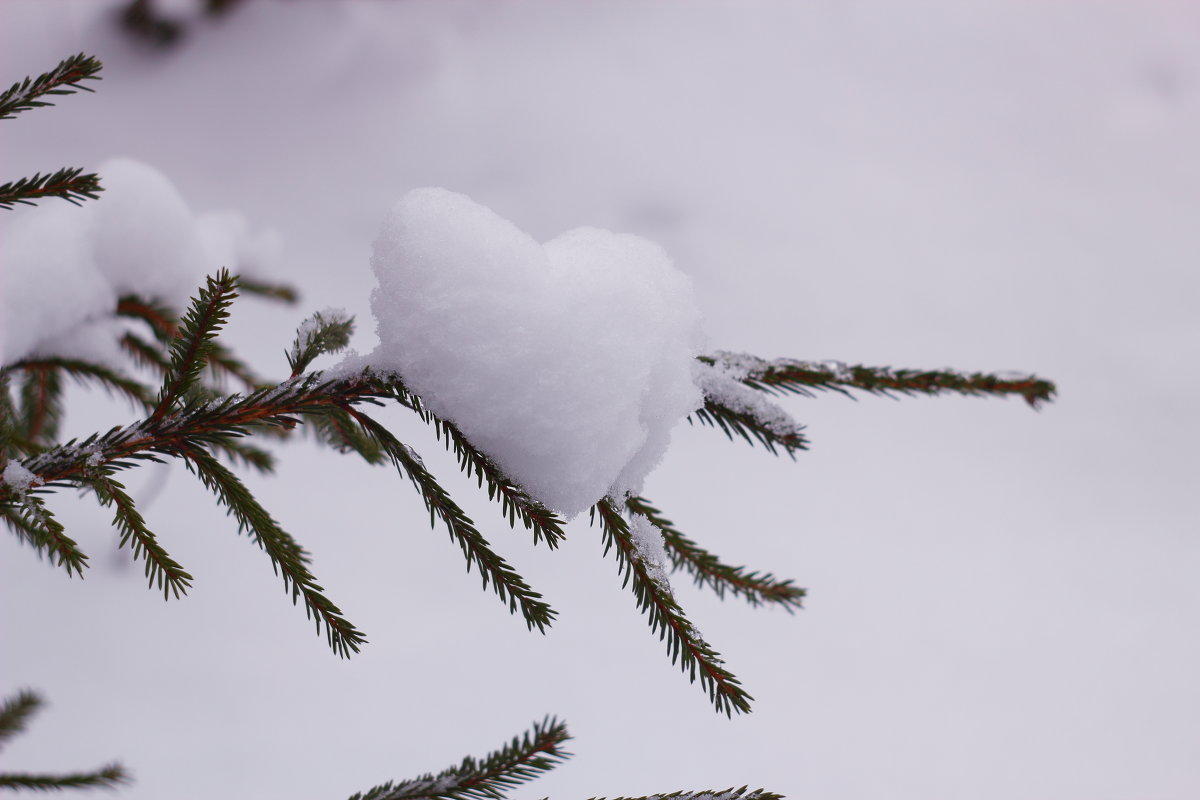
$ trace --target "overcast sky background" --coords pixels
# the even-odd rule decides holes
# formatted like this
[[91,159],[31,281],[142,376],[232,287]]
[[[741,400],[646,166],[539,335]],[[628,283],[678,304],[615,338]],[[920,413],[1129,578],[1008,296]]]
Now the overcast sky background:
[[[494,2],[250,3],[219,23],[198,22],[180,48],[154,53],[115,31],[105,3],[7,2],[0,5],[0,81],[10,83],[84,49],[106,62],[98,89],[0,125],[3,179],[128,154],[163,169],[195,210],[232,207],[284,236],[281,275],[305,294],[294,309],[240,302],[228,340],[262,372],[282,376],[294,326],[313,310],[338,305],[360,315],[359,349],[371,348],[369,246],[388,207],[407,189],[432,184],[467,193],[543,240],[582,224],[641,234],[662,244],[693,279],[713,349],[896,366],[1031,371],[1058,381],[1061,399],[1037,414],[1016,399],[787,400],[814,443],[794,464],[686,424],[645,491],[686,533],[730,561],[795,579],[811,593],[797,616],[717,600],[676,581],[684,608],[756,698],[753,714],[726,721],[671,664],[584,520],[556,553],[511,530],[421,425],[391,412],[382,417],[418,450],[501,551],[562,615],[546,637],[531,633],[469,574],[444,531],[430,531],[418,496],[393,473],[299,442],[286,449],[276,478],[249,480],[268,509],[313,552],[319,582],[372,642],[352,661],[338,661],[289,602],[262,556],[181,468],[128,479],[165,546],[197,579],[188,599],[163,604],[116,546],[105,511],[61,493],[51,501],[96,564],[85,581],[68,580],[9,537],[0,540],[0,685],[39,689],[52,705],[5,753],[5,770],[78,770],[119,757],[138,777],[120,798],[336,798],[489,751],[548,712],[569,721],[575,758],[515,796],[570,798],[753,784],[799,798],[1182,800],[1200,795],[1200,495],[1197,491],[1200,203],[1200,8],[1189,2]],[[131,411],[76,394],[71,433],[129,420]]]

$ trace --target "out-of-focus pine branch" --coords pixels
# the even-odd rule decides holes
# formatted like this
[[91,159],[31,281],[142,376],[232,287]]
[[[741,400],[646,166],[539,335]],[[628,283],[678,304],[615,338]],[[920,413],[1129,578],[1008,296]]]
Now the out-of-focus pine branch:
[[88,80],[98,80],[102,64],[97,58],[81,53],[62,60],[55,68],[34,78],[27,77],[16,83],[0,96],[0,120],[13,118],[18,113],[35,108],[54,105],[46,97],[52,95],[64,95],[79,91],[94,91],[81,82]]
[[115,788],[128,782],[129,778],[124,768],[117,764],[111,764],[91,772],[71,773],[60,775],[17,773],[0,773],[0,789],[23,789],[39,791],[51,791],[69,789]]
[[21,690],[17,695],[4,699],[0,704],[0,746],[24,731],[28,720],[36,713],[43,703],[42,699],[34,692],[27,690]]
[[0,185],[0,208],[11,209],[15,204],[34,205],[36,201],[52,197],[59,197],[78,206],[85,199],[96,199],[103,190],[98,174],[90,173],[85,174],[82,168],[62,168],[54,172],[45,174],[37,173],[33,176]]
[[362,793],[356,793],[348,800],[503,800],[509,791],[551,770],[571,755],[561,747],[571,738],[564,723],[550,717],[533,726],[531,730],[481,759],[467,757],[459,765],[448,768],[435,775],[427,774],[413,779],[382,784]]
[[[23,773],[0,773],[0,789],[52,791],[66,789],[112,788],[128,781],[128,775],[120,764],[112,763],[93,771],[54,775]],[[41,697],[32,691],[24,690],[0,703],[0,745],[23,732],[29,719],[39,710],[43,703]]]

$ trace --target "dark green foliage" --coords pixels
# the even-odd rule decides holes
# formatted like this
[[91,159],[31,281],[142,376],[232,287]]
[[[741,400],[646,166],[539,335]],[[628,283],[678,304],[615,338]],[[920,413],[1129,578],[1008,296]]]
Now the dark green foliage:
[[145,574],[151,587],[157,586],[167,600],[172,595],[179,599],[190,588],[192,578],[159,544],[156,537],[146,526],[131,497],[126,493],[122,484],[101,473],[92,479],[91,484],[100,503],[114,509],[113,525],[121,534],[119,547],[130,546],[135,560],[142,558],[145,562]]
[[161,419],[177,401],[196,385],[202,371],[216,349],[213,340],[228,318],[228,310],[236,295],[236,278],[223,268],[215,276],[209,277],[180,324],[179,332],[172,343],[168,367],[152,419]]
[[[62,409],[58,407],[62,375],[68,376],[83,384],[96,383],[109,392],[127,399],[138,407],[152,407],[150,393],[142,384],[106,366],[77,359],[57,357],[39,357],[19,361],[6,369],[25,373],[22,391],[22,419],[26,427],[25,432],[34,440],[54,437],[53,433],[46,433],[45,424],[51,424],[54,431]],[[34,421],[40,418],[44,420],[40,427]]]
[[744,599],[753,606],[769,604],[778,605],[791,612],[800,608],[806,593],[804,589],[793,585],[792,580],[779,580],[769,573],[746,572],[744,567],[731,567],[724,564],[714,555],[706,551],[676,529],[670,521],[661,516],[660,512],[642,497],[629,497],[625,505],[631,512],[645,516],[663,534],[665,550],[675,570],[683,570],[691,574],[697,586],[711,588],[717,596],[723,599],[726,593]]
[[535,723],[532,730],[482,759],[467,757],[459,765],[445,769],[436,775],[428,774],[410,780],[386,783],[363,793],[356,793],[348,800],[414,800],[418,798],[445,800],[503,800],[508,791],[552,769],[571,755],[561,748],[570,737],[563,723],[549,717],[539,723]]
[[[136,39],[158,48],[166,49],[178,44],[188,34],[189,26],[183,19],[162,12],[153,0],[130,0],[119,12],[117,20],[125,32]],[[244,0],[204,0],[198,4],[206,16],[214,19],[227,15]]]
[[15,696],[4,699],[0,706],[0,746],[24,730],[27,722],[42,705],[42,699],[36,694],[27,690],[22,690]]
[[239,289],[243,294],[293,304],[299,301],[299,294],[293,287],[283,284],[269,283],[239,275]]
[[489,499],[500,503],[503,515],[508,518],[510,527],[515,527],[518,517],[527,530],[532,531],[535,544],[544,540],[552,550],[566,537],[562,529],[563,522],[556,514],[531,497],[503,473],[488,457],[473,446],[453,423],[435,417],[424,409],[418,409],[423,417],[434,426],[439,440],[444,440],[458,459],[460,468],[464,474],[475,477],[479,488],[486,483]]
[[798,429],[781,435],[754,415],[730,408],[715,400],[706,398],[705,406],[693,412],[688,418],[690,423],[693,419],[705,425],[718,428],[731,440],[737,435],[752,445],[757,441],[773,454],[778,454],[778,447],[794,459],[796,451],[808,449],[808,443]]
[[24,789],[40,791],[54,791],[67,789],[115,788],[129,781],[128,775],[119,764],[110,764],[92,772],[74,773],[59,775],[44,775],[20,773],[0,773],[0,788],[15,789]]
[[54,105],[46,97],[53,95],[67,95],[79,90],[91,92],[93,90],[81,82],[87,80],[98,80],[102,64],[95,58],[81,53],[62,60],[55,68],[35,78],[26,78],[16,83],[0,96],[0,120],[13,118],[18,113],[35,108]]
[[84,174],[82,168],[62,168],[47,174],[36,173],[30,177],[23,178],[0,185],[0,209],[11,209],[15,204],[33,205],[39,200],[54,197],[59,197],[78,206],[85,199],[96,199],[103,190],[98,174],[90,173]]
[[741,381],[752,388],[779,395],[794,394],[810,397],[814,396],[814,391],[833,391],[849,396],[848,388],[885,396],[954,393],[971,396],[986,396],[1019,395],[1033,408],[1053,400],[1057,390],[1054,383],[1031,375],[1002,375],[983,373],[961,373],[949,370],[916,370],[841,364],[837,362],[807,362],[785,359],[770,361],[742,354],[719,353],[699,359],[708,364],[737,363],[747,374]]
[[485,590],[490,583],[501,600],[507,600],[511,612],[520,611],[530,629],[535,627],[543,633],[557,614],[502,558],[489,547],[486,539],[426,469],[416,452],[397,440],[386,428],[361,412],[347,408],[348,412],[359,422],[363,430],[391,460],[402,475],[406,475],[421,494],[430,513],[430,523],[435,527],[438,518],[444,523],[452,539],[460,545],[469,571],[473,565],[478,568]]
[[677,662],[693,683],[698,679],[718,711],[730,716],[734,712],[749,713],[752,698],[741,686],[737,678],[723,667],[722,658],[702,637],[686,616],[667,586],[655,579],[637,552],[628,524],[609,499],[604,498],[592,508],[592,520],[599,518],[606,554],[611,550],[615,553],[619,569],[624,579],[623,584],[632,587],[640,610],[647,615],[651,629],[666,643],[673,664]]
[[182,39],[186,28],[181,22],[161,14],[151,0],[131,0],[121,11],[118,18],[121,26],[126,32],[143,41],[159,47],[165,47],[175,44]]
[[318,355],[339,352],[348,346],[354,327],[353,317],[344,317],[328,312],[317,312],[302,324],[290,349],[286,355],[293,379],[305,370]]
[[[28,77],[14,84],[0,96],[0,120],[13,118],[23,111],[53,105],[48,96],[70,94],[78,90],[93,91],[81,82],[99,78],[98,73],[103,65],[96,59],[81,53],[63,60],[53,69],[35,78]],[[0,185],[0,209],[11,209],[17,204],[33,205],[39,200],[51,197],[59,197],[77,205],[84,200],[97,198],[103,189],[96,173],[84,173],[82,168],[65,167],[45,174],[39,173]]]
[[250,533],[258,545],[268,555],[277,574],[281,576],[294,602],[303,597],[307,616],[314,620],[318,634],[324,624],[328,645],[342,657],[349,657],[352,652],[358,652],[367,639],[322,592],[308,568],[310,557],[296,540],[283,530],[235,475],[201,447],[184,445],[180,447],[177,454],[184,459],[186,465],[212,491],[235,518],[240,531]]
[[[112,763],[94,771],[56,775],[42,775],[23,773],[0,773],[0,789],[25,789],[47,791],[78,788],[113,788],[128,781],[128,775],[120,764]],[[0,745],[24,731],[27,721],[41,708],[42,700],[37,694],[24,690],[0,703]]]
[[782,800],[783,796],[776,793],[763,790],[748,790],[747,786],[736,789],[732,788],[721,791],[708,790],[696,791],[678,791],[667,794],[644,795],[637,797],[591,798],[590,800]]
[[0,514],[8,526],[19,538],[33,546],[39,554],[47,556],[51,563],[65,569],[68,575],[76,574],[83,578],[83,569],[87,567],[88,558],[79,548],[76,542],[65,534],[65,529],[54,517],[40,497],[27,490],[0,507]]

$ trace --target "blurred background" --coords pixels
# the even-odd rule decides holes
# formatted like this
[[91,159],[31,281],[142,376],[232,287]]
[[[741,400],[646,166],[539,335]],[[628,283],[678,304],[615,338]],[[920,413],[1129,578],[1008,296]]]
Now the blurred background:
[[[50,501],[96,564],[84,581],[68,579],[10,537],[0,538],[0,684],[44,692],[51,706],[5,753],[6,770],[66,772],[120,758],[137,777],[120,798],[335,798],[487,752],[549,712],[569,721],[575,758],[515,796],[614,796],[752,784],[800,798],[1172,799],[1200,797],[1200,492],[1197,353],[1200,348],[1200,8],[1195,3],[1001,0],[785,2],[244,2],[213,18],[183,0],[158,5],[187,26],[169,48],[118,29],[116,3],[7,1],[0,6],[0,81],[10,84],[82,49],[106,63],[97,89],[0,125],[4,179],[128,154],[162,169],[196,211],[231,207],[281,234],[286,248],[277,276],[303,292],[295,308],[241,301],[226,340],[264,374],[283,376],[294,327],[314,310],[341,306],[359,315],[358,349],[371,349],[369,248],[386,210],[406,189],[433,184],[469,194],[543,240],[582,224],[635,233],[660,242],[693,281],[713,349],[899,367],[1030,371],[1059,382],[1060,399],[1036,414],[1016,399],[786,400],[814,443],[795,463],[685,424],[645,491],[684,532],[729,562],[794,578],[811,593],[797,616],[720,601],[676,579],[680,602],[756,698],[754,713],[727,721],[669,662],[585,520],[572,522],[568,544],[552,553],[510,529],[419,422],[388,413],[383,419],[424,457],[503,554],[561,613],[546,637],[531,633],[470,575],[444,531],[430,531],[419,497],[394,474],[300,441],[286,447],[275,478],[245,476],[265,505],[312,553],[319,582],[372,641],[350,662],[337,660],[288,600],[266,560],[183,469],[140,469],[127,481],[166,548],[197,578],[190,597],[164,604],[116,545],[106,512],[61,492]],[[82,390],[71,396],[68,434],[129,421],[132,411]]]

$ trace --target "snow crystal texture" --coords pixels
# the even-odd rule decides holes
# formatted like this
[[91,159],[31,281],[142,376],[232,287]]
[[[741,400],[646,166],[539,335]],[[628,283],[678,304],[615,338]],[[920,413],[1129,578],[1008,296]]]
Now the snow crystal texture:
[[375,244],[371,261],[378,283],[371,300],[381,344],[367,360],[376,369],[395,372],[440,416],[453,422],[512,479],[545,505],[571,518],[605,495],[636,491],[667,449],[672,426],[703,403],[692,377],[692,363],[700,348],[699,318],[689,282],[659,246],[639,237],[590,228],[572,230],[542,245],[500,216],[463,195],[429,187],[408,192],[393,208]]

